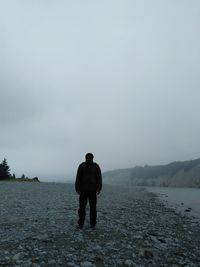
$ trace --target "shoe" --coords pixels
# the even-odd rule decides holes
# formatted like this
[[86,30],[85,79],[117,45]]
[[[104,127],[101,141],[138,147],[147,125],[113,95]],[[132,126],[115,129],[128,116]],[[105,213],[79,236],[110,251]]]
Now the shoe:
[[95,229],[95,225],[91,225],[91,229],[94,230]]

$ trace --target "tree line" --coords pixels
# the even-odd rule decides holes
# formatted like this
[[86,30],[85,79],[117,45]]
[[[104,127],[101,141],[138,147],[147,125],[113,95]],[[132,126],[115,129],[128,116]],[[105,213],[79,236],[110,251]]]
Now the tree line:
[[146,165],[143,167],[137,166],[131,169],[131,179],[138,178],[148,179],[151,178],[156,178],[161,176],[165,176],[172,177],[179,172],[182,171],[185,173],[189,172],[192,169],[196,166],[200,165],[200,160],[198,157],[198,159],[186,161],[178,161],[170,163],[166,165],[150,166]]
[[147,165],[143,166],[138,166],[131,168],[121,169],[110,171],[104,173],[104,179],[107,181],[112,183],[116,181],[120,184],[128,184],[130,183],[135,185],[144,186],[164,186],[191,187],[195,187],[200,188],[200,158],[192,160],[172,162],[168,164],[164,165],[157,165],[151,166]]
[[20,178],[16,178],[15,173],[11,174],[10,170],[10,166],[9,166],[6,158],[4,158],[2,162],[0,164],[0,181],[14,181],[12,180],[17,181],[39,181],[38,177],[30,178],[26,176],[24,175],[26,174],[22,174]]

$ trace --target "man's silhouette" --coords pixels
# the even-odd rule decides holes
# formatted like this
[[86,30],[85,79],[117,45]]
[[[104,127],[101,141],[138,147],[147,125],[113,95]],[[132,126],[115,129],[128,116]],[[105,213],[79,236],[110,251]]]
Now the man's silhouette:
[[80,228],[82,228],[84,224],[85,218],[85,210],[87,203],[88,199],[89,200],[90,210],[90,224],[92,228],[94,228],[96,224],[96,220],[97,214],[96,210],[97,198],[97,194],[99,194],[102,188],[102,179],[101,170],[98,164],[92,161],[94,157],[92,153],[87,153],[85,156],[85,162],[81,163],[78,168],[77,173],[75,185],[75,189],[78,194],[80,195],[79,198],[79,208],[78,212],[79,216],[78,224]]

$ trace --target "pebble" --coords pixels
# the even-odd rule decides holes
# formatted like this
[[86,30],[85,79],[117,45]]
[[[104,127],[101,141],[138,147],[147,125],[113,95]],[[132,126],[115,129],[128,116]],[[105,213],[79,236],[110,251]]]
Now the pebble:
[[32,267],[40,267],[42,266],[36,263],[32,263]]
[[87,261],[83,261],[85,262],[81,262],[80,265],[82,267],[94,267],[96,266],[91,263],[92,262]]
[[128,259],[123,263],[127,266],[133,266],[133,261],[129,259]]
[[14,261],[18,261],[20,259],[21,253],[18,253],[14,255],[12,259]]
[[49,260],[48,263],[48,264],[55,265],[56,265],[56,261],[52,259],[53,260]]

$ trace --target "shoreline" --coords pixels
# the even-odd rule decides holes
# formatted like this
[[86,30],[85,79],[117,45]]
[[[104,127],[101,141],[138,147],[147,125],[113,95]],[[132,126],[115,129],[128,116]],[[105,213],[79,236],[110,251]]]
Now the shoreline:
[[159,198],[167,207],[174,208],[179,211],[182,215],[185,215],[190,217],[195,220],[200,220],[200,205],[199,207],[200,199],[200,189],[198,188],[187,188],[167,187],[145,187],[146,190],[150,192],[155,193]]

